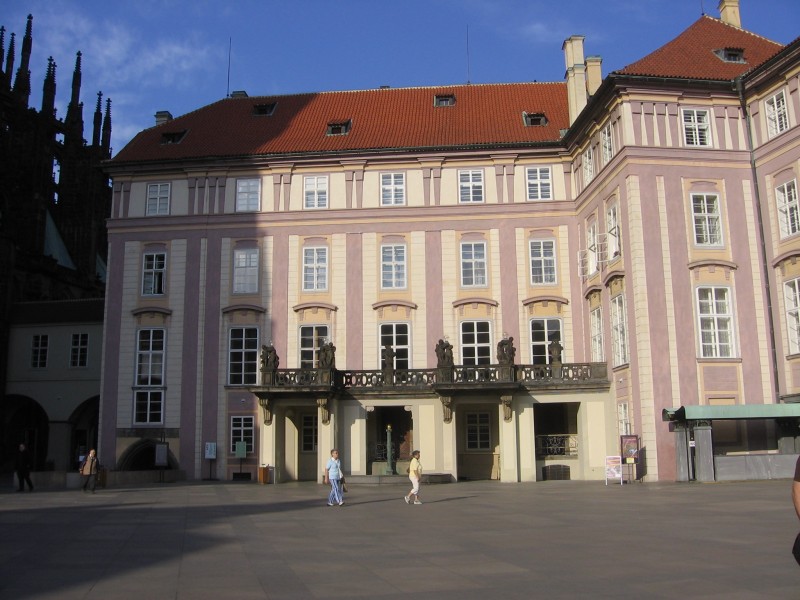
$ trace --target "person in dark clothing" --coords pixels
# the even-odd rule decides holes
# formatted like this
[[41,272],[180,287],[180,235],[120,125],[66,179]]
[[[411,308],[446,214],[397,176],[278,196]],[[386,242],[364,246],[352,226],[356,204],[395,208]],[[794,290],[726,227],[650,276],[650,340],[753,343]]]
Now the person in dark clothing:
[[33,485],[30,478],[31,462],[31,456],[24,443],[20,443],[16,459],[16,472],[19,486],[18,491],[23,493],[26,482],[30,491],[33,491]]
[[95,493],[99,463],[96,455],[96,451],[93,448],[86,457],[80,468],[80,473],[84,478],[83,491],[86,492],[89,485],[91,484],[91,492]]

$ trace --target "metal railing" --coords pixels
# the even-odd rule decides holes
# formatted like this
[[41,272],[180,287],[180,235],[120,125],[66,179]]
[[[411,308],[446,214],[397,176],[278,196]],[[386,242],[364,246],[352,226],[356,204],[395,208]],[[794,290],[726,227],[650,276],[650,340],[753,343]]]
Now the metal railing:
[[549,435],[538,435],[535,437],[536,447],[536,457],[542,457],[568,456],[573,457],[578,457],[578,436],[575,434],[551,434]]

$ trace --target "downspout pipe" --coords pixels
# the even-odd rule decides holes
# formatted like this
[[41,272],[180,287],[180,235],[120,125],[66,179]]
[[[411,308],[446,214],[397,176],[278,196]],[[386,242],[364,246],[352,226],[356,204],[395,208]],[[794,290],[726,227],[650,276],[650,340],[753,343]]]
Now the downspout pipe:
[[744,88],[741,75],[734,80],[734,84],[745,120],[748,148],[756,209],[759,244],[759,250],[764,276],[764,291],[767,308],[767,317],[771,358],[771,366],[775,398],[777,404],[780,398],[780,392],[777,349],[772,296],[770,282],[772,278],[772,271],[767,259],[766,241],[759,184],[753,139],[752,123],[744,93]]

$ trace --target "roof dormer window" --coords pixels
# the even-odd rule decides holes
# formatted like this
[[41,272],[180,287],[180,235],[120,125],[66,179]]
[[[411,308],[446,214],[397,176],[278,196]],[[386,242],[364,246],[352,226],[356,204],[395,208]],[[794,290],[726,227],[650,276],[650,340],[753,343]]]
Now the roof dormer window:
[[540,127],[545,126],[549,123],[544,113],[533,113],[523,112],[522,114],[525,127]]
[[348,119],[349,120],[343,121],[337,121],[328,123],[327,128],[327,135],[331,136],[342,135],[347,135],[352,127],[352,121]]
[[442,95],[434,95],[434,107],[445,107],[454,106],[456,101],[455,96],[451,94],[446,94]]
[[715,55],[723,61],[725,62],[738,63],[745,63],[744,52],[744,48],[738,48],[729,47],[725,48],[714,50]]
[[257,116],[272,116],[275,110],[277,103],[275,102],[271,102],[273,103],[255,104],[253,107],[253,114]]
[[161,144],[176,144],[180,143],[185,136],[188,130],[181,130],[183,131],[171,132],[165,132],[161,134]]

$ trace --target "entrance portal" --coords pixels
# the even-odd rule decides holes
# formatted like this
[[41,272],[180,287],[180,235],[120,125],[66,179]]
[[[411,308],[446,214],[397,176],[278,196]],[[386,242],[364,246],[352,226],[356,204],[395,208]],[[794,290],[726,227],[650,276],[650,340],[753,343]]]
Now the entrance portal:
[[[367,473],[373,475],[397,474],[397,461],[408,462],[413,448],[413,421],[411,413],[400,406],[378,407],[369,415],[367,423]],[[389,461],[390,457],[389,446],[389,431],[391,427],[391,464]]]

